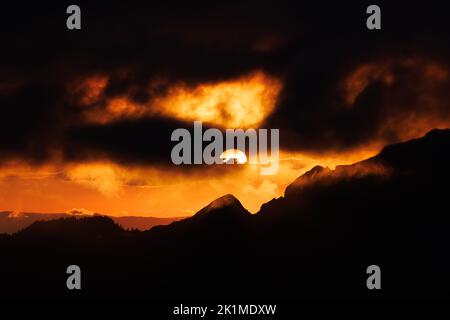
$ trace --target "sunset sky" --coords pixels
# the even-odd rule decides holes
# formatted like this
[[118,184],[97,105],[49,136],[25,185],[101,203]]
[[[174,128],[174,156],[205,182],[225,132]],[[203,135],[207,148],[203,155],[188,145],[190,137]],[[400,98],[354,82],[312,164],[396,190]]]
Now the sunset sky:
[[[387,6],[383,9],[383,30],[370,31],[365,28],[365,6],[306,7],[292,11],[288,5],[273,6],[262,2],[231,5],[153,5],[149,2],[143,5],[79,3],[82,11],[82,30],[70,31],[65,28],[65,5],[32,5],[26,11],[19,7],[11,9],[14,13],[1,22],[1,32],[15,30],[2,35],[0,86],[0,211],[29,212],[69,212],[73,210],[118,215],[134,215],[169,217],[191,215],[216,198],[229,193],[235,195],[250,212],[257,212],[262,203],[283,195],[286,186],[307,170],[316,165],[334,167],[341,164],[348,164],[373,156],[386,145],[422,136],[432,128],[450,128],[450,45],[447,37],[449,25],[444,10],[433,9],[433,13],[419,7]],[[280,130],[280,170],[274,176],[261,176],[257,165],[174,166],[170,159],[172,130],[184,127],[192,132],[193,121],[203,121],[205,128],[233,129],[262,128]],[[409,21],[427,21],[421,24],[407,25],[394,19],[397,14],[409,14]],[[322,25],[318,17],[328,22]]]

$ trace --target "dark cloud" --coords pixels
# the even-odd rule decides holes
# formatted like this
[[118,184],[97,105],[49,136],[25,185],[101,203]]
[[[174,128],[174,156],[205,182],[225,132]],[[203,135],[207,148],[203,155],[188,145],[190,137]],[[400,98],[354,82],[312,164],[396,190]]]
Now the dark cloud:
[[68,130],[65,140],[66,143],[64,151],[66,161],[73,161],[96,160],[107,158],[112,159],[121,163],[134,163],[139,164],[152,163],[166,165],[171,165],[170,152],[175,142],[171,142],[171,135],[174,130],[181,127],[185,127],[189,130],[189,124],[164,118],[145,118],[147,119],[129,120],[118,121],[113,123],[101,125],[94,124],[75,127]]
[[[84,122],[82,105],[74,97],[77,82],[90,75],[103,74],[110,78],[101,101],[125,94],[138,103],[149,102],[152,94],[164,92],[172,83],[181,82],[192,85],[232,78],[257,70],[282,78],[285,83],[276,111],[265,123],[265,127],[281,129],[281,146],[294,150],[322,151],[356,147],[375,139],[393,141],[403,138],[402,132],[412,130],[407,121],[419,121],[419,116],[434,124],[429,118],[450,119],[448,101],[449,79],[432,73],[449,70],[449,25],[444,4],[429,2],[415,6],[409,2],[379,3],[382,8],[382,30],[368,31],[365,26],[365,9],[369,3],[303,4],[285,4],[265,2],[210,4],[163,2],[158,4],[148,1],[144,3],[78,2],[82,9],[82,31],[68,31],[65,27],[65,9],[70,3],[41,3],[3,6],[0,25],[2,46],[0,64],[2,71],[0,78],[0,155],[2,159],[21,158],[31,162],[45,162],[60,151],[68,162],[104,157],[127,163],[165,163],[170,155],[171,144],[169,138],[173,128],[192,125],[162,118],[126,120],[107,124],[89,124]],[[346,99],[345,82],[363,65],[372,66],[371,72],[380,75],[364,78],[366,83],[355,95],[351,104]],[[154,93],[148,91],[148,85],[156,79],[164,79]],[[389,83],[382,77],[390,74],[395,81]]]
[[[266,126],[284,128],[284,148],[317,151],[336,150],[352,148],[376,141],[380,141],[385,144],[391,143],[421,135],[436,126],[450,126],[450,106],[449,102],[450,70],[446,62],[434,59],[413,56],[409,58],[377,59],[362,65],[358,65],[338,77],[329,74],[330,82],[324,87],[325,80],[315,80],[313,74],[309,77],[301,72],[294,73],[293,77],[286,80],[285,90],[277,112],[267,121]],[[349,93],[346,88],[356,82],[356,88],[349,89],[357,92]],[[317,72],[324,74],[319,66]]]

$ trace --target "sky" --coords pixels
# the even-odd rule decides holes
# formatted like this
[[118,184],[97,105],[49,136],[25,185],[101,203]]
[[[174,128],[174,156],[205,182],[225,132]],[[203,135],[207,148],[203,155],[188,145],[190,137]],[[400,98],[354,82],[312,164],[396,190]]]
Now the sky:
[[[78,210],[115,215],[136,215],[166,217],[191,215],[216,198],[229,193],[235,195],[249,211],[257,212],[262,203],[283,195],[286,186],[315,165],[334,167],[341,164],[349,164],[373,156],[386,145],[422,136],[432,128],[450,128],[450,61],[449,26],[444,3],[431,3],[426,6],[407,2],[379,3],[382,14],[382,30],[367,30],[365,10],[370,3],[349,4],[283,4],[279,2],[230,2],[219,4],[132,2],[114,3],[98,1],[94,3],[78,2],[82,13],[81,31],[66,29],[66,7],[72,3],[45,3],[3,6],[0,21],[2,47],[0,58],[0,209],[18,212],[67,212]],[[192,130],[194,121],[202,121],[205,128],[280,129],[280,169],[275,176],[261,176],[256,165],[174,165],[169,157],[172,149],[171,133],[177,128]]]

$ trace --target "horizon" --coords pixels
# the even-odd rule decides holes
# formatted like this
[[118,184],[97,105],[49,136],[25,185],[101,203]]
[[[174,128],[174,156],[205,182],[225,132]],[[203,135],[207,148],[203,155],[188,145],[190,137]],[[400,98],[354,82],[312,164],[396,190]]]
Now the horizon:
[[[27,214],[50,215],[55,215],[62,214],[75,217],[86,217],[98,215],[101,216],[105,216],[113,218],[144,218],[167,219],[183,219],[191,217],[206,207],[212,202],[225,196],[230,194],[238,200],[243,206],[247,210],[252,214],[257,214],[261,209],[262,205],[263,205],[274,199],[283,198],[287,187],[295,182],[295,180],[301,177],[315,167],[322,167],[334,171],[337,166],[350,166],[372,158],[380,154],[385,147],[395,145],[422,138],[426,136],[431,132],[438,130],[441,131],[450,130],[450,126],[449,128],[434,128],[427,131],[424,135],[406,140],[400,141],[384,146],[376,153],[355,162],[347,163],[339,163],[332,166],[323,165],[319,163],[314,164],[306,169],[300,171],[301,173],[292,179],[286,186],[281,195],[272,198],[262,202],[258,210],[252,212],[243,204],[241,200],[232,193],[223,194],[213,199],[207,200],[198,210],[189,212],[189,214],[181,215],[168,215],[165,211],[162,216],[161,216],[150,213],[146,214],[134,214],[126,212],[118,213],[110,213],[91,211],[84,208],[73,208],[66,211],[46,212],[30,211],[0,210],[1,213],[8,213],[8,218],[22,217]],[[283,159],[279,159],[281,162]]]
[[[377,155],[387,146],[408,141],[422,137],[434,130],[441,130],[450,129],[450,125],[449,128],[432,128],[423,134],[418,136],[414,136],[408,139],[397,141],[381,146],[377,149],[367,148],[373,151],[352,151],[350,156],[346,155],[342,156],[337,155],[330,158],[323,162],[319,161],[316,162],[310,158],[311,164],[298,171],[297,175],[293,173],[292,178],[289,176],[283,178],[285,179],[280,185],[280,190],[271,197],[261,199],[254,205],[249,208],[246,205],[247,196],[241,200],[239,196],[235,195],[247,210],[255,215],[260,209],[262,205],[273,199],[283,196],[286,187],[299,177],[314,167],[319,166],[329,168],[333,170],[338,166],[354,164],[365,160]],[[130,212],[126,211],[118,212],[97,211],[82,207],[74,207],[69,209],[63,210],[48,211],[44,210],[24,210],[22,211],[5,208],[0,208],[0,212],[9,212],[12,214],[24,214],[28,213],[43,214],[51,214],[86,215],[91,215],[96,214],[114,217],[132,217],[165,218],[185,218],[193,215],[207,205],[211,201],[227,194],[226,189],[223,194],[219,194],[214,198],[210,198],[202,197],[206,200],[193,209],[192,208],[169,210],[161,209],[145,212],[146,210]],[[288,160],[296,159],[296,157],[292,158],[281,158],[277,161],[282,162]],[[340,162],[335,160],[340,158],[347,159]],[[94,193],[99,190],[89,190]],[[288,183],[286,179],[290,179]],[[305,157],[303,160],[308,159]]]

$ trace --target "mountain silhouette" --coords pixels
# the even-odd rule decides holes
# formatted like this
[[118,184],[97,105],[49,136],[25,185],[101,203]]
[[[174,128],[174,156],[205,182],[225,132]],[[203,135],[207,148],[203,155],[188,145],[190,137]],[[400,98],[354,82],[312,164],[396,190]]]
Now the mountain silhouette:
[[228,194],[215,200],[199,211],[195,215],[190,218],[180,222],[180,223],[184,223],[187,221],[192,221],[196,223],[201,222],[211,224],[217,224],[222,227],[225,224],[232,224],[242,222],[247,220],[251,217],[251,213],[246,210],[235,196]]
[[199,217],[197,218],[208,216],[214,214],[214,216],[221,214],[227,215],[232,214],[232,215],[236,214],[238,215],[236,218],[247,216],[250,214],[242,205],[239,200],[232,195],[228,194],[213,201],[208,205],[195,214],[194,217]]
[[14,237],[19,240],[29,240],[40,239],[40,241],[56,241],[59,243],[62,241],[72,241],[73,239],[80,238],[79,241],[88,243],[90,241],[97,241],[109,238],[115,238],[125,231],[111,219],[105,216],[95,216],[88,218],[78,218],[72,217],[46,221],[39,221],[35,222],[27,228],[16,233]]
[[[7,233],[12,234],[25,228],[37,221],[46,221],[64,218],[80,218],[94,216],[105,216],[97,213],[88,214],[74,210],[69,213],[48,213],[26,212],[19,212],[19,213],[8,211],[0,212],[0,233]],[[163,218],[140,216],[111,216],[109,217],[125,229],[132,230],[147,230],[155,226],[168,224],[174,221],[184,219],[184,217],[177,217]]]
[[[349,298],[366,299],[450,298],[450,259],[447,254],[450,241],[450,218],[446,209],[450,174],[450,130],[433,130],[424,137],[386,147],[377,156],[351,165],[337,166],[334,170],[317,166],[296,179],[286,189],[284,196],[264,204],[258,213],[251,215],[233,195],[227,195],[215,200],[191,217],[142,232],[124,230],[108,217],[95,217],[37,222],[18,233],[0,237],[0,249],[4,258],[0,268],[1,274],[8,274],[4,292],[11,297],[131,297],[161,299],[242,299],[250,297],[257,299]],[[83,291],[71,292],[65,288],[65,267],[77,263],[83,271]],[[380,266],[382,273],[382,290],[371,291],[366,288],[367,267],[374,264]]]

